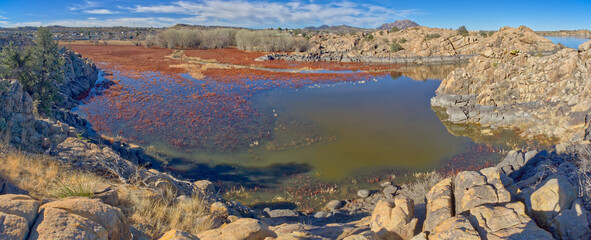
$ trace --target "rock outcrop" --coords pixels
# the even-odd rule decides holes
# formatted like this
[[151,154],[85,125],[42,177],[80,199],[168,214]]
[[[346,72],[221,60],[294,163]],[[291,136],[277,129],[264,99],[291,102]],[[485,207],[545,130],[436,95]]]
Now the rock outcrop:
[[[71,123],[86,127],[87,124],[83,121],[63,112],[67,110],[53,109],[56,120],[36,118],[35,116],[33,100],[28,93],[24,91],[22,84],[15,80],[4,80],[0,79],[0,131],[3,137],[7,136],[9,142],[26,150],[40,152],[63,141],[69,135],[77,135],[76,129],[71,129],[69,124],[62,122],[69,119]],[[56,106],[68,109],[77,106],[79,101],[78,96],[82,95],[93,87],[98,77],[98,71],[95,65],[89,59],[83,58],[78,54],[68,51],[61,53],[66,63],[65,68],[65,75],[64,82],[59,86],[60,92],[64,100]]]
[[530,217],[525,214],[525,207],[523,203],[519,202],[496,206],[494,205],[484,205],[470,209],[468,217],[475,228],[483,239],[553,239],[552,235],[548,232],[538,227],[534,221]]
[[501,181],[501,177],[496,168],[486,168],[478,172],[472,171],[466,171],[458,173],[454,181],[455,213],[458,214],[463,213],[477,206],[485,204],[493,204],[511,202],[511,195],[505,188]]
[[98,70],[94,62],[87,58],[83,58],[80,54],[70,51],[66,51],[62,53],[62,55],[65,62],[64,74],[65,76],[64,83],[60,85],[59,90],[65,100],[57,105],[69,109],[78,105],[78,102],[85,97],[95,84],[98,78]]
[[484,36],[473,33],[467,36],[459,35],[456,30],[423,27],[419,26],[393,32],[382,30],[371,33],[363,33],[355,35],[350,34],[339,36],[328,34],[318,34],[309,39],[312,45],[307,52],[290,54],[273,54],[259,58],[260,61],[269,60],[308,61],[372,62],[389,63],[435,63],[464,61],[479,54],[493,55],[511,51],[518,51],[536,54],[547,54],[558,51],[560,47],[544,37],[540,37],[530,29],[524,26],[517,28],[504,27],[491,36]]
[[425,198],[426,198],[427,207],[426,218],[423,224],[423,231],[431,231],[444,220],[451,217],[455,215],[452,180],[451,178],[447,178],[437,184],[430,189]]
[[158,171],[154,169],[144,169],[125,159],[121,158],[119,154],[109,147],[99,145],[79,138],[70,137],[51,150],[50,153],[70,166],[80,169],[97,173],[104,177],[118,179],[123,183],[138,182],[149,188],[162,190],[168,188],[172,188],[180,195],[185,195],[190,196],[194,194],[205,196],[204,192],[191,182],[177,179],[167,174]]
[[0,196],[0,239],[27,239],[31,240],[44,239],[131,239],[131,235],[127,219],[119,209],[103,203],[100,200],[77,197],[64,199],[48,203],[41,206],[38,201],[33,199],[26,195],[5,194]]
[[463,239],[470,240],[474,239],[475,240],[481,239],[478,233],[470,223],[466,217],[461,215],[448,218],[437,225],[433,231],[428,235],[428,239],[433,240]]
[[204,232],[199,233],[197,236],[200,239],[220,239],[255,240],[262,240],[268,237],[276,237],[276,234],[268,229],[268,226],[256,219],[248,218],[243,218],[229,224],[218,229],[209,230]]
[[589,139],[589,123],[591,107],[591,50],[586,50],[591,41],[580,45],[580,50],[564,49],[550,56],[531,55],[518,48],[512,51],[502,50],[492,50],[487,54],[471,59],[469,65],[464,68],[457,69],[448,75],[437,90],[436,95],[431,101],[432,106],[443,108],[447,114],[446,118],[441,120],[457,123],[476,123],[484,126],[516,128],[522,131],[521,136],[531,138],[540,135],[557,139],[561,142],[570,142],[577,143]]
[[414,217],[414,204],[412,200],[408,199],[395,199],[393,206],[390,202],[382,201],[378,202],[371,216],[371,230],[377,234],[381,239],[408,239],[413,238],[418,219]]

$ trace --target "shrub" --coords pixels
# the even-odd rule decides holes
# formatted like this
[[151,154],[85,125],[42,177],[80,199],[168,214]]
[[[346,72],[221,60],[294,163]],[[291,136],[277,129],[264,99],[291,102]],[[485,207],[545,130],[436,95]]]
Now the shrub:
[[457,30],[458,35],[467,36],[469,35],[469,33],[466,27],[464,26],[460,26]]
[[239,49],[247,51],[294,51],[299,52],[306,51],[308,47],[308,42],[307,38],[290,36],[290,34],[269,30],[261,30],[257,31],[247,30],[241,30],[236,33],[236,44]]
[[407,41],[407,39],[406,38],[402,38],[398,40],[398,43],[406,43]]
[[424,39],[426,41],[433,39],[435,39],[441,37],[441,35],[436,33],[432,34],[427,34]]
[[366,40],[369,41],[373,40],[374,38],[373,34],[370,34],[366,36]]
[[391,44],[390,49],[391,52],[397,52],[404,49],[399,43],[398,43],[395,42]]
[[150,35],[146,37],[146,47],[152,47],[156,46],[159,47],[175,49],[192,49],[197,48],[204,49],[223,48],[235,45],[235,38],[236,30],[232,29],[217,28],[217,29],[206,30],[192,29],[167,29],[155,35]]
[[409,182],[402,185],[400,190],[397,192],[402,196],[404,196],[414,200],[414,204],[425,203],[425,196],[430,189],[439,182],[446,178],[440,174],[436,172],[427,172],[425,173],[416,173],[411,177]]
[[399,31],[399,28],[395,27],[394,27],[389,31],[394,32]]
[[61,188],[56,195],[61,198],[74,197],[83,197],[92,198],[94,195],[93,188],[87,184],[83,184],[79,183],[72,187],[71,187],[64,184],[61,184]]
[[130,193],[131,219],[135,222],[147,224],[153,227],[147,232],[155,237],[171,229],[177,229],[195,234],[208,229],[211,224],[210,220],[203,221],[201,217],[206,216],[209,212],[209,206],[203,198],[195,195],[181,201],[176,200],[177,193],[171,189],[167,189],[157,195],[147,194],[138,191],[134,191]]

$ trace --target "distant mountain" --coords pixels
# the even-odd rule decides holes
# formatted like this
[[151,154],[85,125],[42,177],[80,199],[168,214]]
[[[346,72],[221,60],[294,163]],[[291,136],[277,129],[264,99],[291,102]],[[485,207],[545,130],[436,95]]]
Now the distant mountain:
[[395,27],[399,29],[404,29],[406,28],[420,26],[420,25],[413,21],[406,19],[404,20],[398,20],[392,23],[386,23],[377,28],[380,30],[389,30]]
[[369,29],[354,27],[345,25],[331,26],[326,25],[323,25],[318,27],[309,26],[311,27],[306,27],[301,30],[304,32],[308,32],[323,31],[331,33],[339,33],[358,32],[362,32],[371,31],[371,29]]

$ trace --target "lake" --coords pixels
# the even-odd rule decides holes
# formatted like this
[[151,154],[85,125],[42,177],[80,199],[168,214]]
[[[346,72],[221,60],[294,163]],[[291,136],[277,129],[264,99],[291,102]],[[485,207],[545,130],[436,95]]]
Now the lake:
[[291,201],[300,206],[318,208],[328,200],[352,197],[359,188],[375,188],[378,180],[390,179],[402,184],[412,173],[435,171],[445,173],[478,168],[498,162],[503,151],[516,147],[523,147],[513,131],[498,129],[482,129],[477,126],[459,126],[441,122],[442,113],[430,107],[430,101],[443,78],[458,65],[398,67],[391,72],[325,71],[310,70],[292,73],[259,71],[256,75],[233,75],[228,71],[217,77],[194,78],[186,74],[175,76],[152,72],[129,73],[115,69],[105,69],[116,84],[109,89],[86,100],[79,109],[100,133],[106,136],[142,146],[152,154],[165,156],[160,168],[189,179],[209,179],[217,185],[228,198],[249,202]]
[[586,38],[581,36],[581,37],[574,36],[572,37],[550,36],[544,36],[544,37],[549,39],[554,43],[558,44],[559,43],[565,46],[570,48],[577,49],[579,45],[587,41],[589,41],[590,40]]

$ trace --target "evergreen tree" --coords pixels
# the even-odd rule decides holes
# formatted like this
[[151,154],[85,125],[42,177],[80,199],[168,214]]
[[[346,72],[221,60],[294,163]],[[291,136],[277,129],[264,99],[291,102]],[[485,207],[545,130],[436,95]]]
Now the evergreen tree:
[[9,45],[5,46],[0,53],[0,78],[11,79],[17,79],[22,82],[26,82],[30,80],[29,72],[26,64],[29,59],[29,55],[23,52],[22,48],[18,47],[12,42],[10,42]]
[[53,40],[53,36],[47,27],[39,27],[36,38],[36,45],[30,49],[30,59],[27,63],[28,67],[31,71],[31,76],[30,81],[23,82],[29,92],[35,101],[39,113],[48,114],[54,102],[61,100],[61,96],[59,94],[57,85],[63,82],[64,78],[64,73],[63,69],[64,63],[59,51],[59,46],[57,42]]
[[458,34],[464,36],[468,36],[469,34],[469,33],[466,27],[464,26],[462,26],[458,28],[457,31]]

